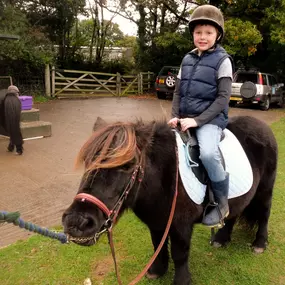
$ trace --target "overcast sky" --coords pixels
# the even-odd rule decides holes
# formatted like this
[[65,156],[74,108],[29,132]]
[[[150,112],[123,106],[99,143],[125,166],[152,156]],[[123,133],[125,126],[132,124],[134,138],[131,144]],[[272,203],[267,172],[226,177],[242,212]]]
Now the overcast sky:
[[[125,35],[136,36],[137,36],[137,25],[130,21],[119,15],[117,15],[113,18],[112,22],[116,23],[118,24],[120,29]],[[104,19],[106,20],[110,20],[111,16],[112,18],[113,13],[109,12],[105,9],[104,10]],[[80,15],[78,16],[80,20],[85,19],[86,19],[86,17],[82,15]],[[89,18],[90,20],[90,17]]]
[[[123,16],[116,15],[112,22],[116,23],[119,25],[120,29],[125,35],[136,36],[137,36],[137,25],[130,21],[122,17]],[[113,13],[111,13],[105,10],[104,13],[104,18],[108,21],[111,17]]]
[[[136,36],[137,36],[137,25],[130,21],[119,15],[116,15],[114,19],[113,18],[113,22],[118,24],[120,28],[120,29],[125,35]],[[112,17],[113,13],[110,12],[105,9],[104,10],[104,19],[108,20]],[[192,4],[190,4],[190,8]],[[85,17],[81,17],[79,18],[83,18]]]

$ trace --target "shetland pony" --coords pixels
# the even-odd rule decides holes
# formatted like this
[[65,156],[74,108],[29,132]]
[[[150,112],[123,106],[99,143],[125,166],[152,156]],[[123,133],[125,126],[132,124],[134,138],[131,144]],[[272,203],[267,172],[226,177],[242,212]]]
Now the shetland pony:
[[[107,209],[114,209],[127,189],[128,195],[124,197],[122,206],[119,214],[122,214],[125,209],[130,208],[149,228],[154,249],[158,247],[165,230],[176,186],[177,163],[175,134],[166,123],[154,122],[148,123],[118,123],[96,126],[94,132],[83,146],[79,154],[78,161],[85,163],[85,169],[78,192],[81,196],[86,194],[93,199],[75,199],[70,206],[64,213],[62,219],[64,230],[76,243],[89,246],[94,244],[98,236],[107,227],[109,222],[108,213],[115,213]],[[253,183],[249,192],[237,198],[229,199],[230,214],[225,221],[225,226],[218,231],[214,238],[214,245],[222,246],[230,242],[234,225],[239,218],[244,217],[251,227],[256,226],[257,230],[252,246],[255,252],[263,252],[266,247],[268,235],[268,220],[270,215],[271,203],[277,167],[277,144],[274,136],[269,126],[257,119],[247,116],[232,117],[227,127],[238,139],[246,153],[253,171]],[[168,236],[158,256],[148,271],[147,276],[151,278],[157,278],[165,274],[168,269],[169,260],[168,243],[170,238],[171,244],[170,250],[175,269],[173,284],[180,285],[187,285],[191,283],[189,264],[190,243],[194,224],[201,222],[205,204],[197,205],[188,196],[178,176],[178,196],[174,216]],[[96,198],[100,205],[92,202]]]

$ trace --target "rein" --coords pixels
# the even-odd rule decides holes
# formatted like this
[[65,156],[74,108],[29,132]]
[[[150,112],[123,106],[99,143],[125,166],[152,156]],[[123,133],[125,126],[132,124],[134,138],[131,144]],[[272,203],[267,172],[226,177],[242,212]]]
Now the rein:
[[[76,241],[80,240],[87,241],[92,239],[96,242],[102,233],[107,232],[109,243],[113,258],[118,284],[122,285],[122,281],[121,281],[116,260],[112,229],[121,208],[136,180],[138,180],[140,186],[143,177],[144,171],[139,163],[135,168],[133,172],[130,180],[125,189],[116,203],[112,210],[109,210],[107,206],[100,200],[93,196],[89,194],[84,193],[80,193],[75,196],[74,200],[79,200],[82,202],[89,202],[95,205],[105,214],[107,218],[100,229],[99,233],[96,233],[94,237],[86,238],[79,239],[68,236],[69,241]],[[161,250],[168,235],[170,227],[171,226],[175,210],[178,192],[178,177],[179,173],[178,168],[178,154],[176,148],[176,174],[175,191],[170,212],[167,224],[162,238],[158,247],[150,260],[147,264],[142,271],[134,280],[129,283],[129,285],[134,285],[138,283],[146,273],[153,263]],[[141,174],[141,176],[137,175]]]

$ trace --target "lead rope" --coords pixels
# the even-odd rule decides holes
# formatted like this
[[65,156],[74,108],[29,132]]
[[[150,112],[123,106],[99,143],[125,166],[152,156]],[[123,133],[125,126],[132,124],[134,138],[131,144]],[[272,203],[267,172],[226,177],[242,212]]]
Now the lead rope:
[[61,243],[65,243],[69,242],[67,236],[63,233],[52,231],[46,228],[43,228],[34,224],[29,222],[25,222],[24,220],[20,218],[20,213],[18,212],[10,212],[0,211],[0,224],[3,223],[11,223],[22,228],[27,230],[50,238],[59,240]]

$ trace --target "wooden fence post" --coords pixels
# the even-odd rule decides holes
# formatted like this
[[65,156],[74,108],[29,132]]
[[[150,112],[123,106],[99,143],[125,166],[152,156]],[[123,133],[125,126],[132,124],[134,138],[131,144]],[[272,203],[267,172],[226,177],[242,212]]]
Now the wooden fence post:
[[55,68],[56,67],[52,66],[51,79],[52,84],[51,89],[51,96],[54,97],[55,95]]
[[49,97],[51,96],[51,91],[50,76],[50,68],[49,64],[46,64],[45,67],[45,95]]
[[116,83],[116,92],[117,96],[120,96],[121,94],[121,74],[117,72]]
[[150,82],[151,80],[150,71],[148,71],[148,92],[150,89]]
[[138,73],[137,76],[137,94],[140,94],[140,73]]
[[140,73],[140,94],[143,94],[143,82],[144,78],[143,77],[143,73]]

